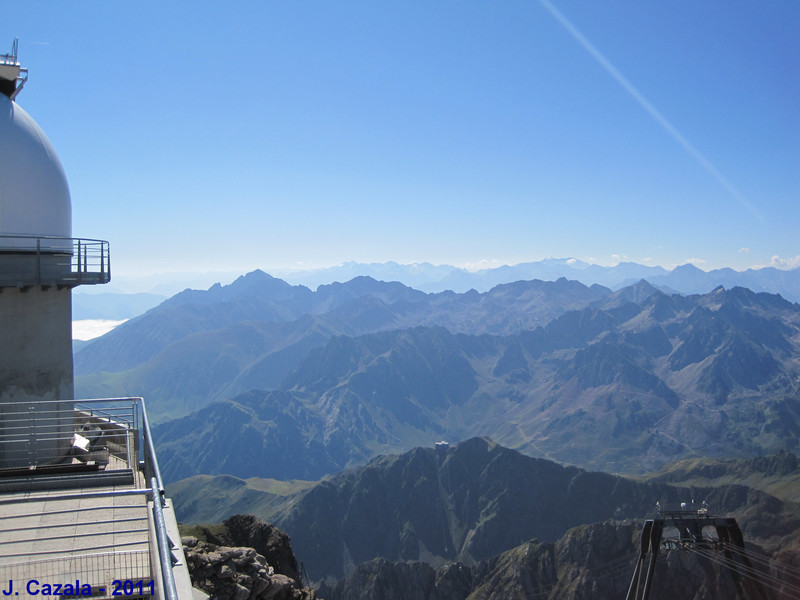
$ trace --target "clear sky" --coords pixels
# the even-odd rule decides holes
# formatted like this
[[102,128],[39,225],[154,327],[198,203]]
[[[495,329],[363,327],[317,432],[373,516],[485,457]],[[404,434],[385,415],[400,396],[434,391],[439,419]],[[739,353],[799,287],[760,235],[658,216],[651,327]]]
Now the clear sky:
[[115,275],[133,276],[161,272],[325,267],[346,261],[490,265],[568,256],[605,265],[627,260],[670,267],[690,261],[701,267],[800,266],[800,3],[796,0],[632,0],[211,2],[18,1],[2,5],[0,51],[20,37],[20,59],[31,75],[17,101],[37,120],[58,150],[72,187],[74,236],[110,239]]

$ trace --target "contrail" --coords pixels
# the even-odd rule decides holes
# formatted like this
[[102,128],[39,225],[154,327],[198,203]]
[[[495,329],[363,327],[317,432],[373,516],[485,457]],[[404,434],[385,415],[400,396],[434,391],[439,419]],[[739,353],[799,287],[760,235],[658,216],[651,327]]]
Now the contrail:
[[559,23],[620,85],[627,92],[696,160],[710,174],[744,207],[760,220],[764,220],[762,215],[742,193],[692,144],[650,103],[636,87],[621,74],[601,52],[594,47],[591,43],[560,11],[547,0],[538,0],[541,4]]

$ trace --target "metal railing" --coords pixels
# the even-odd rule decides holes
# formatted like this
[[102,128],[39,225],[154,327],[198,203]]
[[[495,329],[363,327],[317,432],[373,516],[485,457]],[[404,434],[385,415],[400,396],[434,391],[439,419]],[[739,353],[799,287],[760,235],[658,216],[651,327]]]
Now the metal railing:
[[137,442],[136,433],[140,419],[137,403],[116,399],[80,401],[41,401],[3,402],[0,406],[0,475],[5,470],[22,470],[30,472],[37,470],[62,471],[76,470],[81,465],[104,469],[112,462],[132,470],[139,465],[135,455]]
[[109,282],[111,278],[110,253],[109,245],[107,241],[93,239],[46,236],[0,234],[0,286],[9,287],[23,287],[35,285],[49,285],[72,286],[88,284],[101,284]]
[[145,474],[151,486],[158,551],[166,600],[178,600],[176,583],[173,571],[174,563],[172,551],[174,546],[167,534],[166,523],[163,510],[166,503],[166,496],[156,456],[143,399],[140,399],[142,403],[142,418],[145,458],[144,465]]
[[[80,468],[90,462],[87,457],[102,461],[104,455],[118,460],[123,467],[142,471],[146,482],[144,487],[108,490],[69,492],[54,496],[40,496],[32,495],[0,497],[0,507],[8,505],[25,505],[47,500],[50,513],[55,502],[62,501],[131,497],[147,498],[152,501],[153,539],[149,539],[153,559],[160,564],[160,578],[151,590],[153,595],[170,600],[179,600],[173,569],[178,564],[172,553],[178,548],[169,538],[164,513],[166,499],[143,399],[136,397],[109,399],[0,403],[0,478],[0,486],[6,478],[35,480],[41,472],[49,477],[60,470]],[[0,554],[0,582],[8,580],[12,569],[22,569],[23,562],[4,564]],[[113,556],[125,565],[131,552],[98,553]],[[36,525],[37,538],[47,538],[46,526]],[[7,530],[11,527],[6,520],[0,527]],[[63,559],[53,557],[53,566]],[[24,564],[33,564],[29,558]],[[69,473],[61,479],[69,479]]]

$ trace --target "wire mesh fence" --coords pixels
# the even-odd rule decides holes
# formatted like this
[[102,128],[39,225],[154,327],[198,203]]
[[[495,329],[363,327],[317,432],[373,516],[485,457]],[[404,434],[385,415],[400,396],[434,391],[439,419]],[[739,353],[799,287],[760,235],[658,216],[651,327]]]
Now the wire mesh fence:
[[60,557],[0,565],[0,594],[22,598],[48,596],[58,596],[62,598],[113,598],[119,596],[130,598],[140,598],[156,596],[156,585],[152,578],[149,551],[145,550],[99,553]]

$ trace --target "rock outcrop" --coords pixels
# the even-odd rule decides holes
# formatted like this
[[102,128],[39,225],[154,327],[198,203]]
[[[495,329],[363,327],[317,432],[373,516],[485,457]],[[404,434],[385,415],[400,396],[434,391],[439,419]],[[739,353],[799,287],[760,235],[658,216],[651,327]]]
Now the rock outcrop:
[[263,521],[253,515],[235,515],[224,521],[224,525],[230,537],[231,542],[237,545],[251,547],[266,558],[267,562],[278,572],[289,577],[299,584],[301,583],[300,573],[297,561],[292,549],[289,535],[271,524]]
[[205,542],[194,536],[183,536],[182,541],[193,586],[207,593],[212,600],[316,600],[314,589],[303,587],[296,559],[291,548],[289,536],[281,530],[250,515],[235,515],[223,523],[223,528],[215,532],[203,527],[197,528]]

